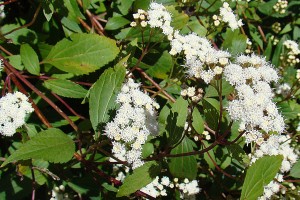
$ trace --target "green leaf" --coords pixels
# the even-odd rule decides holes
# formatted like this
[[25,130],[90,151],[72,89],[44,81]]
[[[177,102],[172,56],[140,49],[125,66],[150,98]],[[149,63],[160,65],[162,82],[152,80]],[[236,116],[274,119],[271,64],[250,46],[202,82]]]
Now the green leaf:
[[22,66],[21,56],[19,55],[14,55],[7,57],[8,58],[11,65],[15,68],[19,70],[23,70],[24,68],[23,64]]
[[47,130],[42,131],[30,140],[23,144],[14,152],[9,156],[1,166],[2,167],[6,165],[11,162],[15,161],[31,159],[43,159],[43,160],[55,163],[64,163],[68,161],[72,158],[73,154],[75,151],[75,147],[74,143],[70,137],[60,130],[55,128],[51,128]]
[[168,144],[171,145],[175,145],[182,137],[187,116],[187,110],[188,112],[187,106],[188,108],[188,102],[181,97],[179,97],[173,105],[170,113],[167,119],[166,131],[168,136]]
[[143,158],[147,158],[149,156],[154,153],[154,145],[152,143],[148,142],[146,143],[142,146],[142,156]]
[[109,116],[110,118],[109,112],[115,109],[116,105],[115,100],[116,96],[120,89],[124,80],[126,71],[124,67],[118,66],[113,69],[111,68],[105,71],[95,83],[90,90],[89,111],[91,122],[94,130],[98,130],[98,126],[100,126],[109,121]]
[[260,196],[263,194],[263,187],[269,183],[275,176],[278,171],[279,171],[283,158],[281,155],[277,155],[279,156],[266,156],[259,159],[251,166],[249,168],[247,171],[244,183],[242,189],[241,198],[239,199],[244,200],[255,200]]
[[[33,44],[37,43],[37,35],[34,31],[27,28],[23,28],[18,30],[12,32],[12,33],[5,35],[5,38],[9,40],[9,42],[14,44],[19,45],[25,43]],[[2,26],[1,25],[0,32],[3,34],[5,34],[21,26],[14,24],[6,24]]]
[[179,30],[183,28],[187,23],[189,20],[189,19],[188,15],[183,12],[183,11],[178,9],[177,7],[173,6],[167,6],[166,9],[170,12],[172,17],[171,26],[175,29]]
[[246,40],[247,42],[247,36],[244,35],[239,33],[239,29],[237,29],[233,31],[232,30],[228,28],[226,32],[222,46],[223,49],[228,49],[228,50],[231,54],[236,55],[240,54],[240,53],[245,51],[247,47]]
[[218,125],[219,121],[219,112],[220,108],[219,101],[215,100],[217,99],[208,98],[204,98],[203,101],[203,105],[205,120],[211,129],[216,130],[217,130]]
[[154,65],[149,69],[145,72],[153,77],[161,79],[165,79],[169,77],[168,76],[167,73],[170,72],[170,71],[174,64],[173,61],[172,56],[167,52],[169,51],[164,51],[162,54],[162,55]]
[[278,66],[280,61],[280,55],[282,52],[283,42],[287,40],[288,39],[288,35],[283,35],[282,37],[276,46],[275,50],[273,54],[272,63],[273,65]]
[[204,37],[206,36],[207,32],[208,32],[206,28],[201,24],[200,23],[197,19],[192,19],[194,20],[190,21],[186,24],[186,27],[190,30],[187,32],[193,31],[191,32],[195,32],[198,35]]
[[[174,176],[172,177],[183,178],[188,178],[189,180],[193,180],[196,178],[197,174],[197,163],[196,158],[193,154],[192,156],[183,156],[174,158],[170,158],[170,162],[168,163],[170,172]],[[195,143],[187,137],[184,137],[184,138],[180,144],[178,145],[173,149],[172,148],[171,154],[179,154],[188,152],[192,152],[195,145]]]
[[116,16],[109,18],[109,19],[105,27],[106,30],[115,30],[121,28],[126,25],[130,23],[131,22],[127,19],[121,16]]
[[68,80],[58,79],[49,79],[44,82],[45,87],[49,89],[53,92],[59,95],[64,97],[75,98],[84,98],[87,92],[88,91],[81,86],[73,82]]
[[288,23],[281,31],[279,34],[284,34],[289,32],[293,30],[291,23]]
[[144,164],[144,165],[140,167],[135,169],[132,174],[126,177],[116,196],[118,197],[127,196],[133,193],[151,183],[154,178],[160,173],[160,165],[153,161],[151,161]]
[[43,11],[44,15],[48,22],[49,22],[52,17],[53,13],[54,13],[54,9],[53,4],[49,1],[41,1],[42,3]]
[[82,33],[82,31],[80,27],[77,23],[77,22],[74,21],[66,17],[64,17],[61,19],[61,23],[64,24],[62,25],[73,32],[80,33]]
[[93,34],[89,34],[78,33],[70,35],[70,40],[65,38],[56,44],[51,50],[49,54],[43,63],[48,63],[55,66],[60,70],[76,74],[87,74],[101,68],[116,57],[119,52],[118,48],[115,41],[106,37]]
[[131,9],[132,3],[135,1],[133,0],[125,0],[127,1],[122,0],[118,0],[117,2],[118,6],[117,6],[120,11],[122,14],[123,15],[127,15],[129,11],[130,7]]
[[281,112],[284,117],[288,119],[296,119],[298,117],[298,113],[300,113],[300,105],[295,101],[292,100],[288,101],[282,102],[278,104],[277,104],[280,109]]
[[20,54],[22,62],[23,63],[25,67],[28,72],[35,75],[39,75],[40,71],[40,69],[39,60],[37,55],[32,47],[28,44],[22,44],[20,50]]
[[[230,84],[229,82],[224,79],[222,79],[222,96],[226,96],[228,95],[234,91],[234,89]],[[211,85],[209,85],[206,89],[205,93],[205,97],[217,97],[219,96],[218,92],[215,87],[214,87]]]
[[204,130],[204,122],[202,117],[198,109],[195,107],[192,114],[192,124],[193,128],[197,131],[198,134],[202,134]]
[[290,171],[290,174],[289,175],[295,178],[300,178],[300,160],[296,162],[293,166]]
[[277,0],[272,0],[265,3],[266,2],[264,2],[258,5],[258,10],[262,13],[266,15],[270,15],[274,13],[273,7],[277,2]]

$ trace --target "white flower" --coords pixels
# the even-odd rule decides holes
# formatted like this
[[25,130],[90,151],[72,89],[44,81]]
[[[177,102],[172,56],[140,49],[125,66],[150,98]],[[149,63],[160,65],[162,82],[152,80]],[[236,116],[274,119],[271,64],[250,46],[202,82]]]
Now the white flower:
[[131,166],[134,169],[144,164],[144,163],[141,159],[142,146],[146,141],[150,134],[154,136],[158,135],[158,123],[156,119],[156,113],[155,108],[159,108],[158,104],[146,94],[139,90],[140,84],[135,83],[130,77],[122,87],[120,92],[117,96],[116,102],[120,104],[120,106],[113,121],[107,123],[104,131],[105,135],[112,140],[113,147],[112,152],[114,156],[120,159],[128,162]]
[[28,102],[28,98],[25,95],[20,92],[17,92],[13,93],[9,93],[4,96],[0,99],[0,111],[1,115],[0,120],[0,133],[3,135],[7,136],[11,136],[15,133],[17,128],[21,127],[25,123],[25,119],[26,115],[34,111],[34,110],[31,105],[32,104]]

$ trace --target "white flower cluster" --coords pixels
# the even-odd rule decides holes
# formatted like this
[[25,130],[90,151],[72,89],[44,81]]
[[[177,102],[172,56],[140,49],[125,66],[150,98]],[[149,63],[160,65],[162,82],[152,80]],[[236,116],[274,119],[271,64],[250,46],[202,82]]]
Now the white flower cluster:
[[[300,62],[300,59],[296,57],[300,54],[300,50],[298,45],[295,41],[291,40],[287,40],[283,42],[284,47],[286,48],[288,52],[287,51],[287,56],[286,60],[289,64],[294,65],[295,65],[295,64]],[[282,54],[281,57],[282,60],[286,58],[283,55]]]
[[225,67],[224,72],[225,79],[232,85],[234,86],[237,92],[237,99],[230,102],[227,109],[231,119],[237,121],[241,121],[240,126],[240,131],[245,131],[246,142],[249,143],[257,140],[261,138],[261,132],[258,131],[258,128],[266,132],[274,131],[280,133],[284,132],[284,121],[282,117],[278,112],[276,105],[272,102],[272,98],[274,95],[270,86],[270,81],[277,81],[278,77],[277,73],[269,63],[264,60],[266,59],[253,54],[249,56],[242,55],[236,58],[236,64],[230,64]]
[[154,3],[154,2],[150,4],[150,8],[148,11],[148,22],[151,28],[161,28],[163,32],[163,34],[167,35],[170,40],[174,31],[172,26],[170,25],[171,21],[172,20],[171,15],[162,4]]
[[222,21],[226,23],[228,23],[229,27],[233,30],[234,30],[242,26],[243,26],[242,20],[241,19],[237,20],[237,16],[235,15],[227,2],[224,2],[223,5],[224,6],[220,8],[220,16]]
[[135,83],[133,79],[129,78],[127,82],[122,86],[121,91],[118,95],[116,102],[120,104],[120,108],[116,111],[118,112],[112,122],[107,123],[104,131],[107,136],[112,140],[113,147],[112,152],[115,157],[123,161],[126,161],[133,166],[131,167],[134,169],[140,166],[144,163],[141,159],[142,146],[146,141],[150,134],[154,136],[158,135],[158,124],[156,118],[157,112],[156,114],[155,108],[158,109],[159,105],[151,99],[148,95],[139,90],[140,84]]
[[160,196],[167,196],[167,188],[174,188],[174,187],[178,188],[181,192],[180,198],[182,199],[199,193],[200,192],[200,188],[198,186],[198,181],[194,180],[190,182],[188,179],[184,179],[184,183],[178,183],[178,178],[174,178],[173,182],[170,181],[169,177],[166,176],[162,177],[159,181],[159,177],[157,176],[152,182],[140,190],[143,192],[155,198],[159,197]]
[[300,69],[297,69],[296,75],[296,79],[300,82]]
[[178,30],[174,30],[170,25],[171,19],[171,15],[165,8],[162,4],[155,3],[151,3],[150,8],[148,12],[148,24],[153,28],[157,27],[162,29],[164,34],[168,36],[171,44],[171,49],[169,53],[172,55],[180,54],[182,52],[184,53],[186,62],[184,66],[188,69],[187,72],[189,76],[203,79],[205,83],[209,83],[215,76],[222,74],[223,68],[229,62],[228,58],[231,56],[229,52],[214,49],[211,44],[206,38],[200,37],[193,33],[186,35],[181,35]]
[[[6,15],[4,11],[4,5],[1,5],[0,8],[0,22],[4,19]],[[0,3],[3,3],[3,1],[0,1]]]
[[273,9],[277,12],[281,14],[284,14],[286,11],[286,9],[288,5],[288,1],[286,0],[278,0],[277,2],[273,7]]
[[290,94],[291,87],[290,86],[288,83],[284,83],[280,85],[279,85],[276,90],[276,94],[280,94],[285,97]]
[[231,56],[229,52],[214,49],[209,41],[205,38],[200,37],[193,33],[186,35],[180,35],[178,31],[175,30],[174,37],[171,41],[171,47],[170,54],[175,55],[183,52],[185,56],[186,61],[185,66],[187,69],[187,74],[191,77],[200,78],[204,80],[204,82],[208,84],[216,76],[222,74],[223,68],[229,62],[228,58]]
[[28,114],[34,111],[34,110],[31,105],[28,101],[28,99],[23,93],[17,91],[17,92],[13,93],[9,93],[4,96],[0,99],[0,134],[4,135],[5,136],[11,136],[15,133],[17,128],[21,127],[25,122],[26,113],[27,114]]
[[283,160],[281,165],[280,172],[275,176],[276,181],[271,181],[268,185],[264,187],[264,193],[261,199],[268,199],[274,194],[280,191],[280,183],[284,181],[283,178],[283,174],[289,171],[294,163],[296,163],[296,162],[298,158],[298,154],[291,146],[291,141],[289,136],[283,135],[271,135],[266,141],[262,141],[259,145],[259,147],[254,153],[251,157],[251,162],[252,164],[258,159],[266,155],[282,155],[284,159]]
[[68,193],[64,193],[65,191],[65,187],[64,185],[60,185],[58,188],[56,185],[52,191],[52,192],[50,200],[70,200]]

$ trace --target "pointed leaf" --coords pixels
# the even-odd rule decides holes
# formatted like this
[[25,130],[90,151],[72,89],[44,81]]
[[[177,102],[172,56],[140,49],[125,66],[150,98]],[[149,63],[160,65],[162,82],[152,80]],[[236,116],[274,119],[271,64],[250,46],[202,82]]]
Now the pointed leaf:
[[[193,156],[185,156],[173,158],[170,159],[169,165],[169,169],[173,177],[182,178],[188,178],[189,180],[193,180],[196,178],[197,174],[197,164],[196,157],[192,155]],[[171,152],[171,154],[179,154],[181,153],[192,152],[195,145],[195,143],[187,137],[184,137],[184,138],[180,144],[174,148]]]
[[297,178],[300,178],[300,161],[297,161],[293,166],[291,170],[290,171],[290,176]]
[[15,161],[31,159],[43,159],[43,160],[55,163],[65,163],[71,159],[75,150],[75,146],[74,143],[70,137],[60,130],[55,128],[50,129],[46,130],[39,133],[34,137],[30,140],[23,144],[14,152],[9,156],[1,166],[2,167],[6,165],[11,162]]
[[115,99],[116,101],[116,96],[122,85],[125,75],[126,71],[124,67],[118,66],[113,69],[111,68],[105,71],[100,77],[90,90],[89,111],[91,122],[94,130],[98,130],[98,126],[100,126],[109,121],[110,113],[116,106]]
[[59,95],[64,97],[75,98],[84,98],[87,92],[88,91],[81,86],[75,83],[68,80],[58,79],[49,79],[51,80],[46,80],[44,83],[45,86],[53,92]]
[[151,183],[154,178],[160,173],[160,165],[153,161],[146,163],[142,166],[134,170],[132,174],[126,177],[123,184],[119,189],[118,194],[117,192],[117,197],[127,196],[133,193]]
[[25,67],[28,72],[35,75],[39,75],[40,71],[40,69],[39,60],[37,55],[32,47],[28,44],[23,44],[22,46],[21,44],[20,53],[21,59]]
[[87,74],[101,68],[116,57],[119,52],[119,50],[114,40],[101,36],[94,34],[87,34],[80,33],[76,34],[72,34],[70,37],[70,40],[65,38],[56,44],[51,50],[49,54],[43,63],[48,63],[55,66],[60,70],[76,74]]
[[255,200],[260,196],[263,194],[263,187],[271,182],[271,181],[275,176],[278,171],[279,171],[283,158],[281,155],[277,155],[279,156],[266,156],[259,159],[251,166],[249,168],[247,171],[244,183],[242,189],[241,200]]

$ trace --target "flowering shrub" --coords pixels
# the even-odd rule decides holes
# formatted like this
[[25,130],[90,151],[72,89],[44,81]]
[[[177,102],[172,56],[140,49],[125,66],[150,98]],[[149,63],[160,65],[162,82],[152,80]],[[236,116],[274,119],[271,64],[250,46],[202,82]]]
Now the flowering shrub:
[[300,30],[299,2],[295,0],[285,1],[239,0],[233,1],[201,0],[111,1],[99,0],[55,1],[32,1],[9,0],[0,2],[1,43],[0,66],[1,73],[0,124],[0,199],[235,199],[299,199],[300,179],[299,143],[300,119],[300,87],[299,48]]

